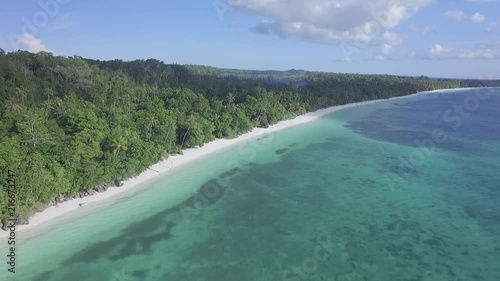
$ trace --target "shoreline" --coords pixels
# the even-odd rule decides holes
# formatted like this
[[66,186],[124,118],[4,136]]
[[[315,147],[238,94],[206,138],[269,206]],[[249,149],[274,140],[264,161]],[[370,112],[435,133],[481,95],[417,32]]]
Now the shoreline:
[[[123,185],[109,187],[106,191],[97,193],[86,197],[73,199],[60,203],[56,206],[51,206],[46,209],[31,216],[27,225],[16,225],[16,232],[30,230],[44,223],[74,212],[80,209],[80,207],[87,209],[95,203],[118,198],[120,194],[124,193],[140,186],[149,181],[168,174],[174,170],[185,165],[204,158],[216,152],[227,149],[235,145],[254,140],[264,135],[270,134],[299,125],[313,121],[321,117],[343,109],[369,104],[412,97],[429,94],[450,91],[469,89],[474,88],[457,88],[453,89],[448,89],[419,92],[413,94],[385,99],[372,100],[361,102],[334,106],[303,114],[291,119],[281,121],[267,128],[255,128],[249,132],[232,139],[217,139],[198,148],[192,148],[184,150],[182,155],[172,155],[165,159],[149,167],[143,172],[137,176],[123,181]],[[0,231],[0,238],[4,238],[8,236],[8,231]]]

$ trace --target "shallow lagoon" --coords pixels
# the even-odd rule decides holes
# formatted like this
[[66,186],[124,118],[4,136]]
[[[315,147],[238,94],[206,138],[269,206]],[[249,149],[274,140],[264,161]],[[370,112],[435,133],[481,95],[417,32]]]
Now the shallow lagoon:
[[[234,280],[343,280],[396,281],[500,280],[500,145],[500,90],[474,104],[470,103],[477,90],[462,90],[379,103],[346,109],[307,124],[274,134],[269,140],[256,140],[182,168],[165,178],[155,180],[117,200],[82,210],[78,214],[42,227],[35,233],[19,234],[18,267],[14,280],[61,281],[99,280],[120,281],[186,280],[193,281]],[[418,144],[430,139],[437,128],[446,135],[446,141],[422,148]],[[465,103],[473,110],[456,111],[454,107]],[[480,89],[482,96],[490,89]]]

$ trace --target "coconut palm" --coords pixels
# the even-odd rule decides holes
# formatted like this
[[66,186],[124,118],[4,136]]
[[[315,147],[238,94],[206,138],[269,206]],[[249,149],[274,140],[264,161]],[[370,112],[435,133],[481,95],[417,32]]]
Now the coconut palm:
[[10,98],[8,99],[7,99],[4,106],[7,111],[18,114],[22,112],[24,107],[21,104],[16,98]]
[[127,141],[125,137],[122,135],[119,136],[112,139],[112,143],[111,145],[113,149],[113,155],[117,156],[116,155],[120,152],[123,151],[127,151],[128,149],[127,145]]

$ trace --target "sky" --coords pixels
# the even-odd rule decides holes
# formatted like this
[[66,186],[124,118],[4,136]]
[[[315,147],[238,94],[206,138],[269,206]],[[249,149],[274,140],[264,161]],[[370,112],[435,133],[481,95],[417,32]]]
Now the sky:
[[7,52],[22,50],[33,52],[45,51],[62,56],[77,56],[105,60],[117,59],[128,60],[154,58],[170,63],[205,65],[227,68],[266,70],[301,69],[305,70],[350,73],[395,74],[399,75],[485,79],[500,79],[500,0],[170,0],[166,1],[154,0],[131,1],[125,0],[39,0],[35,1],[3,1],[0,13],[0,47]]

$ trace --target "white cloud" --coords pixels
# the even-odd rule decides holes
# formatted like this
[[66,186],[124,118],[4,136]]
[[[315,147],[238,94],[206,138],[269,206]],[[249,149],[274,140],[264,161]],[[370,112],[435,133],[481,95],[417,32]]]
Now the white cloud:
[[435,29],[435,26],[424,25],[420,25],[412,24],[410,27],[411,30],[416,33],[424,36],[433,33]]
[[406,59],[415,60],[449,60],[453,59],[458,60],[478,59],[483,60],[496,59],[500,59],[500,41],[493,41],[495,42],[490,42],[479,44],[467,49],[459,48],[446,47],[441,44],[436,44],[426,51],[419,51],[421,52],[406,50],[395,50],[391,48],[381,48],[379,54],[374,57],[375,59],[396,60],[408,60]]
[[465,13],[463,11],[457,10],[448,10],[450,11],[446,11],[444,14],[445,17],[449,17],[453,18],[458,21],[462,21],[465,17]]
[[381,53],[381,55],[375,56],[375,59],[380,60],[390,60],[397,61],[409,59],[421,59],[423,58],[417,56],[416,52],[412,51],[400,50],[397,51],[391,50],[393,52],[389,54],[385,54]]
[[480,23],[484,21],[486,18],[486,17],[478,12],[477,12],[471,16],[471,20],[476,23]]
[[380,59],[384,59],[386,57],[394,54],[395,50],[395,46],[399,45],[403,43],[403,39],[398,35],[393,32],[387,31],[383,34],[382,39],[379,48],[379,54],[376,58]]
[[394,32],[386,31],[383,36],[383,39],[385,43],[393,45],[397,45],[402,43],[402,39],[395,33]]
[[268,18],[257,25],[252,30],[262,34],[274,34],[283,38],[293,36],[303,39],[333,44],[345,43],[360,46],[375,43],[383,38],[384,30],[393,28],[416,13],[422,8],[431,4],[434,0],[374,0],[368,1],[362,0],[242,0],[230,0],[229,3],[232,7],[251,12]]
[[[380,49],[380,53],[385,56],[388,55],[390,55],[393,51],[393,46],[389,44],[385,44],[381,45]],[[380,58],[382,58],[382,56],[377,56]]]
[[500,28],[500,21],[492,21],[494,22],[489,22],[486,26],[486,30],[487,32],[491,32],[496,30]]
[[24,46],[26,50],[30,52],[37,53],[41,51],[50,52],[51,52],[42,42],[42,41],[35,37],[30,34],[21,34],[18,39]]
[[498,0],[464,0],[467,2],[482,3],[488,3],[495,2]]
[[425,59],[443,60],[444,59],[494,59],[499,57],[498,50],[495,50],[486,45],[480,46],[475,49],[446,48],[439,44],[435,44],[423,57]]
[[437,44],[433,46],[429,52],[429,56],[432,57],[441,57],[445,56],[450,53],[451,49],[448,49],[443,47],[439,44]]

